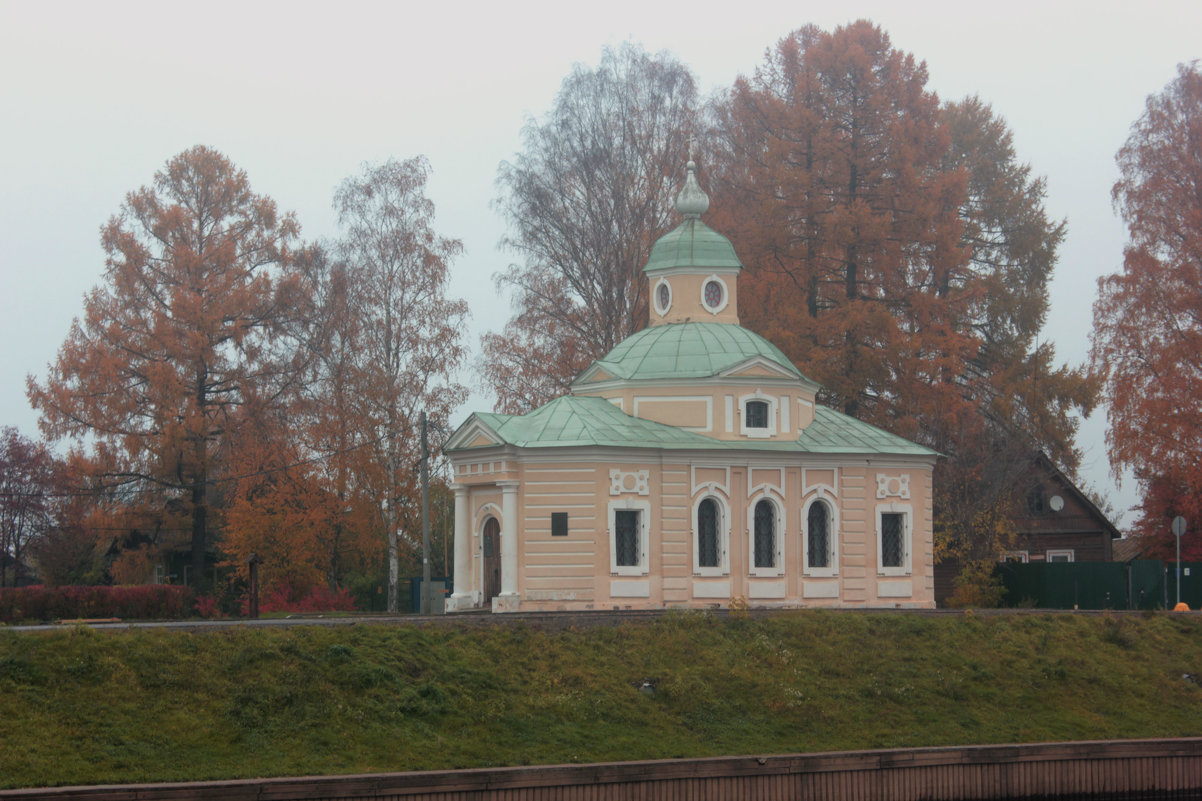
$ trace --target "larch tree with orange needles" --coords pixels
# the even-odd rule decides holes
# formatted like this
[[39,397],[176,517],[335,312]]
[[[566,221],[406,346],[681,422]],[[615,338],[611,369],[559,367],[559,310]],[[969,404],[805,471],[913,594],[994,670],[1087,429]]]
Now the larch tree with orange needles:
[[1149,537],[1164,537],[1175,514],[1185,515],[1192,526],[1183,539],[1183,551],[1191,550],[1202,515],[1202,305],[1202,76],[1197,63],[1179,65],[1177,76],[1161,93],[1151,96],[1117,157],[1121,175],[1111,195],[1128,231],[1122,270],[1099,280],[1100,295],[1094,307],[1093,365],[1105,382],[1109,429],[1106,440],[1113,469],[1132,468],[1143,489],[1142,512],[1136,528]]
[[975,98],[945,106],[926,87],[926,66],[893,46],[882,29],[862,20],[829,33],[809,25],[780,40],[751,78],[742,78],[714,108],[714,225],[729,233],[747,269],[740,278],[740,313],[746,325],[777,343],[803,372],[823,384],[825,400],[850,415],[935,448],[948,457],[937,469],[936,543],[941,555],[982,560],[997,555],[1014,482],[1036,448],[1046,449],[1070,469],[1075,463],[1073,425],[1061,412],[1090,403],[1090,388],[1080,371],[1054,367],[1052,349],[1035,341],[1046,311],[1046,290],[1062,229],[1043,214],[1043,185],[1015,160],[1006,126]]
[[102,230],[102,244],[107,257],[104,282],[86,296],[83,316],[74,322],[44,381],[28,378],[28,394],[48,439],[70,438],[89,447],[95,475],[182,508],[190,534],[191,585],[203,587],[213,522],[213,491],[252,408],[269,406],[299,374],[296,360],[303,351],[282,335],[284,322],[298,305],[299,284],[289,270],[290,248],[299,231],[293,216],[279,214],[272,199],[252,193],[247,176],[218,151],[199,145],[171,159],[150,185],[129,194],[119,213]]

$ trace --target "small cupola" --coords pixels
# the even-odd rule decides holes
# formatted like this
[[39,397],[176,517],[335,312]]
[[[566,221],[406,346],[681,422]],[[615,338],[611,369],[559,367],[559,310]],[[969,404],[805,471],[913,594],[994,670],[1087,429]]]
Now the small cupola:
[[643,272],[647,275],[651,299],[649,321],[651,326],[687,322],[716,322],[738,324],[737,302],[737,276],[742,266],[729,240],[703,223],[699,217],[709,208],[709,199],[698,183],[695,162],[689,160],[684,186],[674,203],[685,221],[654,244]]

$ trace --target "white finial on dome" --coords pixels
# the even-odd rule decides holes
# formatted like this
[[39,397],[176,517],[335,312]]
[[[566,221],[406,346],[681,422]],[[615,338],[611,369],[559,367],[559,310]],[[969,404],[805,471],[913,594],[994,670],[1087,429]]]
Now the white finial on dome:
[[678,212],[686,218],[697,218],[708,209],[710,201],[707,194],[701,188],[695,176],[696,164],[690,159],[687,164],[687,173],[684,186],[677,198],[675,204]]

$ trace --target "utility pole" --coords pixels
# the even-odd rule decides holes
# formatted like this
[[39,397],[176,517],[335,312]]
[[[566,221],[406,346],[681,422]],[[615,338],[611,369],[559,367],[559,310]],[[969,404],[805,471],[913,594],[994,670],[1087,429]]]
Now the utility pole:
[[431,537],[429,509],[429,474],[428,469],[429,455],[426,412],[422,411],[420,416],[421,434],[421,455],[420,470],[421,494],[423,577],[420,606],[420,614],[425,615],[431,614],[430,586],[431,582],[430,544]]

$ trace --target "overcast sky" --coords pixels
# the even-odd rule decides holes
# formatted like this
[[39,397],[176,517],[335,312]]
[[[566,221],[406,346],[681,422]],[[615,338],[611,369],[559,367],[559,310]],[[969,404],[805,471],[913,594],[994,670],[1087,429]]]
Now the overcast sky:
[[[335,186],[364,163],[426,154],[434,170],[429,187],[441,235],[462,239],[467,252],[452,267],[452,293],[468,300],[473,316],[469,344],[477,354],[480,332],[501,328],[510,310],[490,280],[508,261],[496,246],[504,227],[491,208],[497,165],[518,150],[523,121],[546,113],[562,80],[574,63],[597,64],[602,47],[634,40],[651,51],[668,50],[693,69],[705,94],[751,72],[776,40],[808,22],[828,29],[864,17],[886,29],[896,46],[927,62],[930,88],[946,100],[977,93],[1011,124],[1019,157],[1048,179],[1048,210],[1069,224],[1051,292],[1051,312],[1044,334],[1062,361],[1077,364],[1086,359],[1096,279],[1119,268],[1125,233],[1110,207],[1109,190],[1118,174],[1113,159],[1149,95],[1173,80],[1177,63],[1202,57],[1202,4],[1199,0],[948,2],[917,0],[882,2],[602,2],[598,3],[450,2],[75,2],[0,0],[0,343],[0,422],[36,437],[36,416],[25,399],[25,375],[44,376],[88,290],[103,279],[99,227],[119,209],[126,193],[148,183],[170,157],[198,143],[217,148],[248,173],[253,189],[298,214],[306,239],[333,234],[332,195]],[[1080,430],[1084,477],[1124,511],[1138,498],[1133,480],[1115,489],[1104,451],[1104,417],[1096,413]],[[493,402],[471,373],[464,378],[478,389],[460,418]]]

